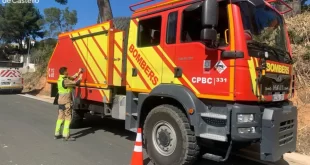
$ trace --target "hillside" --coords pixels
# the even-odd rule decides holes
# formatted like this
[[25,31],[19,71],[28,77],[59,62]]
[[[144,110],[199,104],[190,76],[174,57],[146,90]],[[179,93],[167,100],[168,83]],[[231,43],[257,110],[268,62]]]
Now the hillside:
[[309,139],[310,131],[310,71],[310,21],[309,23],[310,17],[310,12],[306,12],[304,13],[288,19],[286,21],[291,38],[291,44],[295,63],[294,64],[294,70],[296,74],[297,83],[296,86],[296,93],[295,98],[291,100],[298,106],[298,152],[305,154],[310,155],[310,137]]
[[[291,46],[293,51],[294,61],[294,70],[296,74],[296,91],[295,96],[292,100],[298,108],[298,152],[303,154],[310,155],[310,109],[310,66],[310,16],[310,11],[285,20],[288,26],[289,34],[291,38]],[[25,75],[25,92],[30,92],[35,95],[49,95],[50,91],[50,86],[46,82],[46,75],[41,73],[33,73]]]

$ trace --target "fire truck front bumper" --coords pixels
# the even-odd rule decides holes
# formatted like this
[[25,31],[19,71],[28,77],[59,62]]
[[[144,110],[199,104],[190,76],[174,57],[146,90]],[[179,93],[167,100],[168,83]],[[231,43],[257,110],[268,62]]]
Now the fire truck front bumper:
[[[255,140],[260,142],[260,157],[262,161],[276,162],[282,158],[283,154],[293,152],[296,150],[297,128],[297,107],[290,105],[283,105],[279,107],[267,107],[243,105],[238,105],[233,107],[232,120],[232,137],[233,141],[250,141]],[[242,122],[242,120],[247,121],[252,120],[252,122]]]
[[281,158],[283,154],[290,152],[294,152],[296,150],[297,130],[297,107],[293,106],[284,106],[281,108],[275,109],[271,109],[265,108],[262,118],[262,125],[261,150],[261,159],[267,161],[275,162]]

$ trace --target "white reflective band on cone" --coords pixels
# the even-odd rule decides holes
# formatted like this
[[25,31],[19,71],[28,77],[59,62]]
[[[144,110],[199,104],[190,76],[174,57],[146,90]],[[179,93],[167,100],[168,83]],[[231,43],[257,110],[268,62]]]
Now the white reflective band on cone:
[[138,142],[142,142],[142,140],[141,133],[138,133],[136,140]]
[[142,146],[135,146],[134,149],[135,152],[142,152]]

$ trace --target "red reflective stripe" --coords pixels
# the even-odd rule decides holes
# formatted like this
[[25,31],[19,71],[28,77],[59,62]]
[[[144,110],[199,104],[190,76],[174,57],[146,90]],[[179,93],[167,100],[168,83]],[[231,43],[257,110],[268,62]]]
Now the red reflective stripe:
[[6,75],[8,74],[10,70],[6,70],[6,72],[1,76],[4,77],[8,77]]
[[7,70],[3,70],[0,72],[0,76],[2,76],[2,74]]
[[6,77],[8,77],[12,75],[12,71],[10,69],[9,71],[9,75],[8,73]]

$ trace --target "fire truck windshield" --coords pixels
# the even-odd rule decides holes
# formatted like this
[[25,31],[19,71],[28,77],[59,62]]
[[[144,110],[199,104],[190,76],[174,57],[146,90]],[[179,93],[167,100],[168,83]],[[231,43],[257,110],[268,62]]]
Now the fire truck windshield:
[[243,24],[244,30],[251,36],[246,38],[250,41],[263,44],[270,48],[274,49],[276,56],[280,56],[279,55],[288,59],[290,58],[288,53],[287,42],[284,28],[284,24],[283,17],[271,8],[265,5],[256,7],[251,4],[247,2],[239,2]]

